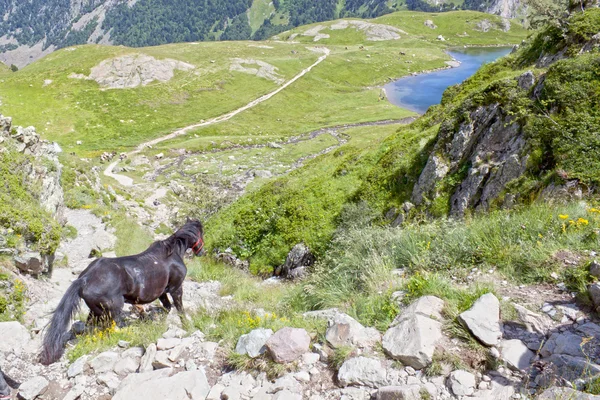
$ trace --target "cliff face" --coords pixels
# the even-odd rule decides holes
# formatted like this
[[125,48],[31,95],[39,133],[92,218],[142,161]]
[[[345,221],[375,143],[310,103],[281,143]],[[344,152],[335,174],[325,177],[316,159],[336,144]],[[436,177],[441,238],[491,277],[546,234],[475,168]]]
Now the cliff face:
[[41,140],[33,127],[12,127],[11,118],[0,115],[0,178],[4,184],[0,187],[0,247],[8,247],[7,251],[21,253],[36,250],[44,254],[53,254],[60,240],[64,208],[64,196],[61,182],[62,166],[57,156],[60,149],[56,144]]
[[524,15],[526,6],[522,0],[496,0],[487,8],[487,12],[501,16],[501,17],[510,19],[517,18]]
[[[487,66],[460,86],[448,89],[440,107],[434,108],[426,114],[430,127],[439,126],[435,143],[412,191],[411,201],[434,214],[443,215],[462,216],[469,210],[486,210],[499,206],[511,206],[517,202],[530,201],[540,196],[558,196],[579,197],[595,191],[600,182],[595,160],[600,154],[600,122],[598,86],[600,82],[599,66],[600,62],[600,10],[592,9],[572,17],[565,31],[557,28],[549,28],[527,43],[519,50],[494,64]],[[528,69],[537,68],[535,74]]]

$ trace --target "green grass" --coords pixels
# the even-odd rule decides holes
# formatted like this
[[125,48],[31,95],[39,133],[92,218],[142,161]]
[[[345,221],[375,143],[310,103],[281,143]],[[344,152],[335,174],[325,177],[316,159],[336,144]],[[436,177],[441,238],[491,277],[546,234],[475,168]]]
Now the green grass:
[[[81,46],[60,50],[17,72],[6,76],[0,86],[3,93],[3,112],[13,116],[17,124],[37,126],[48,138],[59,142],[66,151],[87,155],[97,155],[99,150],[123,150],[181,127],[231,111],[276,88],[275,82],[229,70],[230,58],[237,57],[263,60],[277,67],[280,75],[287,80],[316,60],[318,54],[307,50],[308,38],[302,38],[301,43],[259,42],[210,42],[177,44],[137,49],[103,46]],[[405,13],[391,14],[374,21],[395,25],[410,32],[399,41],[365,42],[365,33],[350,29],[335,31],[331,40],[322,42],[333,51],[328,60],[276,97],[226,123],[199,130],[165,146],[182,146],[188,148],[205,148],[210,142],[238,138],[285,137],[332,125],[406,116],[407,112],[379,100],[379,89],[374,87],[412,72],[441,67],[449,57],[442,52],[450,45],[519,42],[526,32],[516,26],[507,34],[471,32],[469,37],[442,43],[434,38],[439,34],[451,34],[458,20],[476,21],[485,15],[467,12],[438,15],[440,29],[427,36],[414,20],[416,16],[426,18],[427,14]],[[171,81],[128,90],[100,90],[95,82],[67,78],[72,73],[88,74],[91,68],[103,60],[129,53],[145,53],[160,59],[171,58],[197,65],[195,71],[177,72]],[[269,6],[265,1],[256,0],[251,16],[266,13]],[[398,51],[405,51],[408,57],[401,57]],[[43,86],[46,79],[52,80],[51,84]],[[365,43],[367,51],[358,50]],[[83,141],[81,146],[74,145],[77,140]],[[256,45],[265,45],[273,48],[261,48]]]
[[74,347],[70,348],[67,352],[67,357],[70,362],[73,362],[82,356],[94,353],[99,353],[116,347],[119,341],[127,341],[133,347],[138,346],[145,347],[159,339],[167,328],[166,321],[149,321],[147,322],[137,322],[124,328],[118,328],[112,327],[105,329],[96,329],[95,331],[78,336]]
[[273,267],[282,263],[290,249],[299,242],[305,242],[317,255],[322,255],[337,225],[337,219],[344,205],[351,200],[359,187],[362,180],[366,177],[376,160],[369,150],[377,147],[383,139],[396,129],[393,125],[388,126],[364,127],[351,129],[346,132],[351,138],[350,143],[326,155],[317,158],[309,162],[302,168],[264,185],[248,194],[207,222],[207,247],[212,249],[232,247],[237,254],[245,258],[250,258],[250,266],[252,271],[259,274],[268,274]]
[[271,14],[276,10],[272,2],[268,0],[253,0],[252,5],[248,11],[248,17],[249,23],[252,29],[252,33],[256,32],[261,26],[265,20],[269,18]]

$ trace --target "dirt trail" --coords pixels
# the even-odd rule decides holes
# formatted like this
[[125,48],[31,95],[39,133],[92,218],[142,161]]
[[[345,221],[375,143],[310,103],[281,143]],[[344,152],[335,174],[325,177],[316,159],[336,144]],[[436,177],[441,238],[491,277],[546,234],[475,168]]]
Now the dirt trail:
[[[326,48],[316,48],[313,50],[323,53],[316,62],[303,70],[297,75],[287,82],[275,90],[254,100],[242,107],[225,114],[200,123],[193,124],[177,130],[169,134],[141,144],[133,151],[126,154],[130,156],[138,153],[148,146],[153,146],[164,141],[173,139],[190,131],[198,128],[207,126],[226,121],[232,118],[238,114],[251,108],[271,98],[288,87],[302,77],[327,58],[331,51]],[[104,171],[104,175],[116,179],[122,186],[133,186],[133,180],[126,176],[113,173],[113,170],[119,162],[119,159],[110,164]]]

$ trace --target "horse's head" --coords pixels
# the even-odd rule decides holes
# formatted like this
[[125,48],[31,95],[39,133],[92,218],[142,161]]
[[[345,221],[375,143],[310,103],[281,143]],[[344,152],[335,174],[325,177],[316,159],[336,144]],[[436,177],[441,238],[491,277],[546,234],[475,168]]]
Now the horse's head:
[[202,224],[199,220],[195,219],[187,219],[186,225],[193,229],[196,233],[195,240],[191,247],[192,250],[195,256],[199,256],[203,254],[204,243],[204,239],[203,237],[204,233]]

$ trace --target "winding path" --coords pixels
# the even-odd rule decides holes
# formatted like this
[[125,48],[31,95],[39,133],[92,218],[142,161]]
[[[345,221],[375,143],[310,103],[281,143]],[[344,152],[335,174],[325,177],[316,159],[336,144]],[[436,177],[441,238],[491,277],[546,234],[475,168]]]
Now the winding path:
[[[226,121],[232,118],[238,114],[251,108],[271,98],[288,87],[310,71],[316,66],[326,59],[330,52],[328,48],[315,48],[313,50],[324,54],[318,58],[316,62],[303,70],[291,79],[275,90],[254,100],[242,107],[230,112],[203,122],[187,126],[179,129],[169,134],[149,141],[141,144],[134,150],[126,154],[128,157],[138,153],[148,146],[153,146],[164,141],[172,139],[198,128],[207,126]],[[123,186],[133,186],[133,179],[123,175],[113,173],[113,169],[116,167],[120,160],[116,160],[107,166],[104,171],[104,175],[115,179]]]

